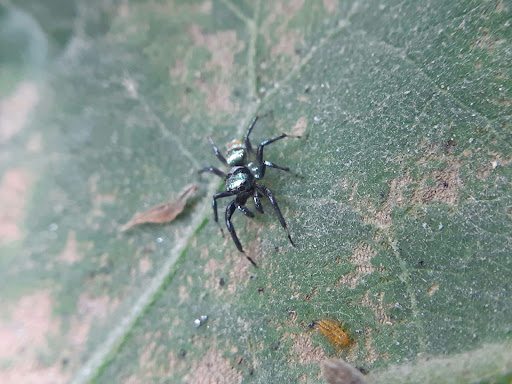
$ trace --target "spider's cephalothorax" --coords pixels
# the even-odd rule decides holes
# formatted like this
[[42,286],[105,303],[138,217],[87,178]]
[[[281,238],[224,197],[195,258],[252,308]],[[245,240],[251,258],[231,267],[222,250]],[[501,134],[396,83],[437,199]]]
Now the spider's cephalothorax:
[[[283,170],[290,172],[289,168],[285,167],[263,160],[263,151],[264,147],[278,140],[288,137],[300,138],[302,136],[293,136],[285,134],[263,142],[254,151],[249,139],[250,134],[258,118],[254,117],[244,137],[244,142],[235,139],[228,143],[228,150],[224,158],[211,138],[209,140],[215,154],[222,163],[232,167],[227,174],[212,166],[201,169],[198,173],[210,172],[224,179],[226,183],[226,191],[214,194],[212,203],[214,215],[214,219],[218,224],[217,199],[235,195],[235,199],[227,205],[225,217],[226,225],[238,250],[243,253],[243,249],[231,222],[232,214],[237,209],[248,217],[254,217],[254,213],[246,207],[246,201],[252,197],[257,211],[263,213],[260,197],[268,198],[282,226],[288,233],[288,238],[291,244],[294,245],[279,207],[271,191],[265,186],[256,181],[263,178],[267,167]],[[253,260],[247,256],[251,263],[256,266]]]

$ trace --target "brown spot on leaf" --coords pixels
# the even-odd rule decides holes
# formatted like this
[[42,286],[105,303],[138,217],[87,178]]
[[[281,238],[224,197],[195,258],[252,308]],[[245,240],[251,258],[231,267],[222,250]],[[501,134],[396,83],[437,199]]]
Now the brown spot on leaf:
[[[300,39],[297,32],[291,31],[284,31],[280,34],[278,43],[272,47],[271,54],[273,56],[281,55],[285,55],[295,57],[295,47],[297,43]],[[298,62],[298,58],[294,61]]]
[[87,342],[91,325],[89,322],[78,320],[76,317],[71,320],[71,329],[69,333],[71,343],[73,347],[82,349],[85,348],[86,342]]
[[152,266],[152,261],[149,257],[145,257],[139,260],[139,270],[142,275],[144,275],[149,271],[151,270]]
[[293,14],[300,10],[304,6],[305,0],[290,0],[286,3],[283,1],[278,1],[274,2],[274,11],[276,14],[288,16],[293,16],[290,14]]
[[331,14],[336,12],[338,7],[338,0],[323,0],[323,5],[327,12],[328,12]]
[[145,369],[150,369],[155,366],[155,362],[154,359],[152,359],[155,349],[157,345],[155,340],[154,340],[149,343],[144,345],[139,357],[139,367]]
[[180,79],[185,79],[188,73],[188,69],[186,65],[184,60],[180,59],[178,59],[173,67],[169,69],[169,74],[171,77],[182,78]]
[[372,265],[371,260],[376,255],[376,251],[369,245],[364,243],[357,246],[352,252],[352,257],[348,260],[355,265],[355,270],[344,275],[339,278],[336,285],[343,284],[347,284],[352,290],[356,287],[361,277],[372,273],[379,269]]
[[77,247],[76,234],[74,231],[69,231],[67,241],[64,249],[58,257],[58,259],[64,262],[69,264],[73,264],[78,261],[82,260],[82,255],[78,251]]
[[40,291],[28,296],[22,297],[13,307],[8,310],[10,317],[7,321],[3,320],[0,324],[0,359],[12,359],[27,349],[31,351],[33,346],[44,346],[46,343],[46,338],[51,331],[53,322],[51,318],[52,302],[49,291]]
[[306,117],[300,117],[297,121],[293,129],[292,128],[292,133],[295,135],[301,136],[304,135],[308,125],[308,122]]
[[413,180],[407,171],[405,174],[396,178],[391,180],[389,187],[389,193],[387,199],[381,206],[380,210],[376,211],[374,216],[365,218],[363,221],[369,224],[373,224],[382,230],[390,227],[392,223],[392,219],[391,215],[394,207],[400,207],[404,206],[409,202],[404,198],[403,193]]
[[187,374],[182,380],[190,384],[230,384],[241,383],[243,378],[241,372],[236,369],[231,365],[230,360],[222,357],[222,352],[214,347],[211,347],[195,368],[191,369],[191,373]]
[[206,0],[202,2],[198,7],[199,12],[203,13],[210,14],[213,6],[213,4],[211,0]]
[[317,295],[318,291],[318,286],[316,286],[312,289],[311,293],[309,293],[304,297],[304,301],[308,301],[313,297]]
[[206,94],[206,103],[209,110],[214,111],[223,110],[227,112],[234,112],[239,107],[230,101],[230,97],[232,92],[231,82],[234,70],[234,58],[236,54],[244,49],[245,42],[237,39],[236,35],[236,31],[224,31],[213,34],[209,34],[203,33],[200,26],[196,25],[191,25],[188,30],[196,45],[204,47],[210,52],[211,56],[210,60],[205,65],[205,71],[213,70],[215,74],[214,79],[209,83],[201,79],[196,80],[196,85],[202,92]]
[[237,108],[230,100],[231,92],[231,87],[226,83],[217,83],[213,85],[198,81],[196,84],[201,91],[207,96],[205,101],[207,106],[210,111],[217,111],[222,110],[231,113],[235,112]]
[[9,361],[9,365],[0,365],[0,383],[23,383],[34,384],[38,383],[58,384],[67,382],[68,375],[61,372],[60,365],[48,366],[38,360],[41,353],[50,352],[51,348],[47,339],[58,334],[60,323],[52,318],[52,303],[50,291],[40,291],[23,297],[16,303],[11,305],[3,302],[2,311],[6,313],[0,321],[0,360]]
[[299,334],[292,334],[288,335],[292,340],[292,348],[289,354],[291,356],[295,356],[300,364],[318,363],[327,358],[323,350],[320,346],[314,347],[312,342],[310,333],[301,333]]
[[434,185],[427,185],[427,180],[423,180],[419,188],[415,192],[413,200],[423,203],[428,203],[436,201],[442,202],[451,205],[456,205],[458,201],[458,191],[462,183],[459,177],[459,163],[452,163],[450,166],[443,170],[435,171],[432,176],[434,180]]
[[26,195],[27,195],[30,182],[30,176],[27,171],[20,169],[12,169],[5,172],[0,184],[0,241],[7,242],[19,240],[22,236],[20,225],[25,214]]
[[373,344],[372,330],[368,327],[366,327],[364,332],[365,336],[364,340],[365,346],[366,349],[368,353],[365,357],[365,361],[370,364],[372,364],[378,359],[379,355],[376,350],[374,345]]
[[393,324],[390,317],[387,313],[387,309],[393,307],[393,304],[384,304],[384,298],[385,294],[384,292],[380,292],[377,299],[377,303],[374,303],[373,299],[370,296],[370,292],[366,291],[361,302],[362,306],[369,308],[374,312],[375,320],[384,325],[392,326]]
[[182,285],[180,285],[178,289],[179,304],[181,304],[188,300],[189,298],[189,294],[188,289],[186,286]]
[[188,199],[193,195],[198,188],[196,185],[190,185],[185,188],[180,195],[180,197],[175,201],[158,205],[140,214],[135,214],[131,220],[120,228],[121,231],[126,231],[135,225],[147,223],[167,223],[175,219],[178,214],[182,212]]
[[105,319],[107,315],[111,313],[116,309],[119,304],[119,299],[113,299],[107,295],[97,296],[93,296],[88,293],[84,293],[80,295],[78,302],[78,311],[80,315],[86,318],[91,319],[96,318],[101,319]]
[[219,293],[224,291],[219,283],[219,278],[217,275],[217,271],[220,271],[224,269],[224,264],[214,258],[210,258],[206,263],[204,268],[205,274],[209,276],[209,279],[205,283],[205,288],[209,290],[215,289]]

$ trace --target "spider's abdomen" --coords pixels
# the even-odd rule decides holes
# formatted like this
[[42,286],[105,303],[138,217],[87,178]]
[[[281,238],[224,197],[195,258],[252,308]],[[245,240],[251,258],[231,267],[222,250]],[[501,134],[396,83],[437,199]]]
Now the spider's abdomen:
[[226,154],[226,160],[229,165],[234,166],[239,166],[243,165],[246,159],[246,150],[245,146],[241,141],[234,139],[228,145],[228,150]]
[[254,177],[248,168],[244,166],[238,166],[233,168],[232,168],[226,178],[226,190],[229,191],[242,192],[250,190],[254,185]]

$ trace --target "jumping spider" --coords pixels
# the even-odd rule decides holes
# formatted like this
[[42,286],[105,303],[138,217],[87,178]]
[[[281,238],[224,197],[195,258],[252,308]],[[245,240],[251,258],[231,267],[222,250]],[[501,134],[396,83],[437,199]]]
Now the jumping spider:
[[[283,228],[287,231],[287,235],[291,245],[295,246],[289,232],[285,221],[273,194],[266,186],[257,182],[264,178],[266,167],[268,167],[290,172],[290,168],[277,165],[269,161],[263,160],[263,153],[264,147],[274,142],[287,137],[298,138],[303,137],[284,134],[262,142],[255,152],[252,146],[249,137],[259,117],[255,116],[244,136],[244,142],[235,139],[228,143],[228,149],[225,158],[220,152],[213,140],[209,138],[210,143],[217,158],[224,164],[231,167],[228,175],[214,166],[205,167],[197,173],[210,172],[224,179],[226,183],[226,191],[214,194],[212,202],[214,219],[218,225],[217,199],[230,196],[236,196],[227,206],[225,216],[226,225],[237,248],[240,252],[245,253],[230,220],[236,208],[248,217],[254,217],[254,213],[246,207],[247,200],[252,197],[257,211],[264,214],[260,198],[264,196],[268,198]],[[246,254],[247,259],[255,266],[255,262]],[[246,160],[252,160],[248,164]]]

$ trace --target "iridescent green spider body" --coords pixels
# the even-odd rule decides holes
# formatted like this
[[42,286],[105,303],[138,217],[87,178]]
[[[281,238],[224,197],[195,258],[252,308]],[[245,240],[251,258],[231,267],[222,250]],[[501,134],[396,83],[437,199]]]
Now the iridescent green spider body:
[[247,152],[244,144],[240,140],[233,139],[228,145],[228,150],[226,154],[226,161],[228,165],[233,166],[239,166],[244,164],[247,156]]
[[[212,204],[214,215],[214,219],[218,224],[217,199],[230,196],[235,196],[226,209],[225,219],[226,225],[237,248],[240,252],[245,253],[239,240],[231,221],[233,213],[237,209],[250,218],[255,216],[246,206],[247,201],[252,198],[257,211],[263,213],[260,197],[268,198],[282,226],[286,230],[290,243],[295,246],[292,240],[281,212],[272,192],[264,185],[257,182],[263,178],[267,167],[273,168],[290,172],[289,168],[285,167],[263,160],[263,151],[264,147],[274,142],[287,137],[299,138],[302,136],[293,136],[285,134],[263,142],[258,146],[256,151],[253,150],[249,137],[258,117],[254,117],[244,137],[244,142],[235,139],[228,143],[228,149],[225,158],[210,137],[209,141],[216,156],[225,166],[232,166],[227,174],[215,167],[211,166],[201,169],[197,173],[210,172],[224,179],[226,183],[226,191],[218,193],[213,196]],[[246,256],[255,267],[255,262],[250,257]],[[246,164],[248,158],[252,161]]]

